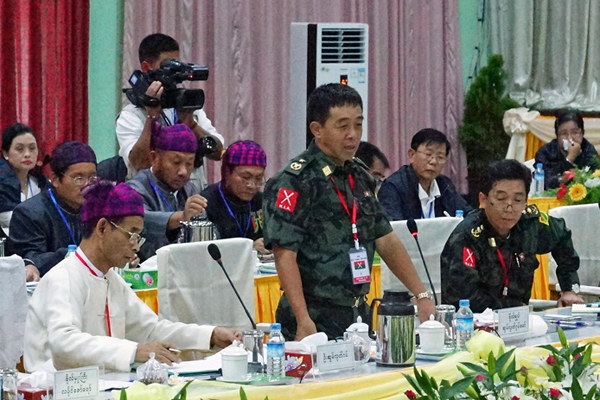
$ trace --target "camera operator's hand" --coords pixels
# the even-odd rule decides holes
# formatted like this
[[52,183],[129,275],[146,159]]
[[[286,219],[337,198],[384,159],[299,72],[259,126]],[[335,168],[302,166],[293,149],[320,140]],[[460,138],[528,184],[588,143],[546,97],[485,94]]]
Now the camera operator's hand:
[[[148,88],[145,94],[148,96],[160,99],[162,95],[164,89],[160,81],[153,81]],[[159,117],[162,111],[162,107],[159,105],[155,107],[147,106],[145,107],[147,112],[149,116],[154,117]]]
[[186,124],[194,133],[200,141],[203,137],[210,136],[214,138],[217,144],[217,148],[215,152],[209,155],[206,155],[206,157],[212,160],[218,161],[221,159],[221,155],[223,146],[219,138],[212,136],[197,123],[194,118],[194,110],[181,108],[177,110],[177,113],[179,122]]

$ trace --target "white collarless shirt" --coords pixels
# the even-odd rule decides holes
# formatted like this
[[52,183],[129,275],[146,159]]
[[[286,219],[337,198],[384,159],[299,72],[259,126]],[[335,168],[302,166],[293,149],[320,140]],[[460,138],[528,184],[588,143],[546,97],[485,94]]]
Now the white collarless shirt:
[[436,180],[434,179],[431,184],[430,189],[429,195],[422,186],[423,185],[419,184],[419,197],[421,204],[422,212],[421,217],[422,219],[431,218],[435,218],[435,201],[441,194]]

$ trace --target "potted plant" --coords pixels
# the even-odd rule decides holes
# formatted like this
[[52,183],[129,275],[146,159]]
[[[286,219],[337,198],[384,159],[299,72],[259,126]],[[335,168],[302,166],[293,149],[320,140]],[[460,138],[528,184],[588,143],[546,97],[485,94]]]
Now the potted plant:
[[483,67],[475,78],[465,97],[465,107],[462,125],[458,128],[458,138],[466,153],[467,157],[468,178],[469,184],[469,196],[472,204],[477,205],[481,184],[481,176],[489,164],[505,158],[510,138],[505,132],[502,123],[504,112],[509,109],[519,107],[518,103],[506,94],[506,82],[509,74],[503,69],[503,57],[497,54],[489,56],[487,66]]

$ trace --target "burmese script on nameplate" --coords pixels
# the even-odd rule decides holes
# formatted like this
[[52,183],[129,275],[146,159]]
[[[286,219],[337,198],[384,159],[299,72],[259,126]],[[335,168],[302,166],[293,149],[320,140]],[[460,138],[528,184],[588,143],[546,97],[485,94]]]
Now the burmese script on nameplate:
[[334,371],[354,367],[354,354],[353,352],[354,348],[351,342],[341,341],[343,342],[327,342],[329,343],[317,347],[317,366],[320,372]]
[[54,387],[54,400],[80,399],[88,399],[96,397],[99,391],[99,367],[95,366],[59,371],[55,372]]
[[529,306],[523,306],[521,307],[517,307],[501,309],[497,310],[498,316],[498,333],[503,338],[525,333],[529,331]]

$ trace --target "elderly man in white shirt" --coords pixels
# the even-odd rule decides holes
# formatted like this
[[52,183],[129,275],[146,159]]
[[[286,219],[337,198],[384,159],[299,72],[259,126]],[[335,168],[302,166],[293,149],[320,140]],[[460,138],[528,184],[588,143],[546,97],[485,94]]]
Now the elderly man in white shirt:
[[30,301],[26,324],[24,367],[29,372],[34,372],[50,359],[58,370],[93,365],[102,365],[107,369],[129,371],[133,362],[147,362],[150,353],[154,353],[158,361],[170,364],[178,360],[178,355],[170,349],[191,350],[207,350],[212,346],[225,347],[235,339],[241,339],[241,332],[219,327],[177,323],[158,319],[157,315],[139,299],[112,267],[121,268],[136,258],[135,254],[144,241],[140,234],[143,228],[144,208],[142,198],[135,190],[124,184],[114,186],[112,182],[99,181],[86,188],[85,199],[81,212],[84,225],[84,238],[76,252],[54,267],[40,282]]

